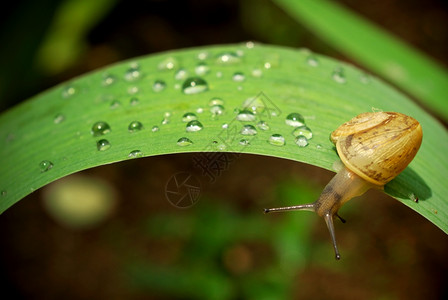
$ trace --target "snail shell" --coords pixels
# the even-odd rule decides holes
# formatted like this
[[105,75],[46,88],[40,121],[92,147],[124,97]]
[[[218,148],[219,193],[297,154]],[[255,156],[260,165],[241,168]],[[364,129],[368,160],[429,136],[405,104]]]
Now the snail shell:
[[364,113],[343,124],[331,134],[331,140],[336,146],[339,157],[347,168],[365,180],[381,187],[394,178],[405,169],[415,156],[422,142],[422,130],[418,121],[411,117],[397,112],[376,112],[374,113]]
[[318,199],[312,203],[294,206],[266,209],[265,212],[274,212],[294,210],[306,210],[313,211],[323,217],[328,227],[337,259],[340,257],[336,241],[333,219],[335,216],[346,222],[338,215],[338,211],[343,204],[354,197],[361,195],[371,188],[381,188],[405,169],[415,156],[422,142],[422,129],[418,121],[409,116],[394,112],[376,112],[374,113],[364,113],[343,124],[331,134],[330,139],[335,145],[344,166],[327,185]]

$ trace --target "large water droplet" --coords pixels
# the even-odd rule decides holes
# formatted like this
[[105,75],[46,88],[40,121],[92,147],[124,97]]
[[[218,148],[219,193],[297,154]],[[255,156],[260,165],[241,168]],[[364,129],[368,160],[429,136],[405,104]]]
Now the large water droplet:
[[237,120],[242,121],[248,122],[253,121],[254,121],[256,117],[255,116],[253,112],[246,109],[240,111],[236,117]]
[[316,67],[319,65],[319,61],[318,61],[317,57],[316,57],[313,55],[309,55],[306,60],[306,61],[309,66]]
[[346,78],[344,73],[344,69],[341,67],[339,67],[335,69],[332,74],[332,77],[335,82],[342,84],[346,83]]
[[94,123],[91,130],[91,134],[95,137],[103,135],[108,134],[111,130],[110,126],[105,122],[102,121]]
[[182,89],[183,93],[188,94],[195,94],[203,92],[207,90],[208,90],[208,86],[207,82],[203,79],[198,77],[191,77],[187,79],[186,79],[182,86]]
[[222,64],[233,64],[238,63],[241,61],[241,57],[236,54],[237,53],[231,52],[228,52],[220,54],[217,57],[217,63]]
[[243,82],[245,80],[245,76],[244,74],[240,72],[236,72],[232,77],[233,81],[238,82]]
[[109,74],[105,74],[103,77],[102,81],[102,85],[105,86],[109,86],[115,83],[116,81],[116,77],[113,75]]
[[182,117],[182,121],[185,122],[189,122],[195,120],[197,120],[198,119],[196,115],[195,114],[191,112],[189,112],[185,113]]
[[180,138],[177,142],[177,145],[180,146],[188,146],[192,144],[193,143],[190,139],[186,137],[184,137]]
[[105,139],[100,139],[102,140],[97,141],[97,147],[98,151],[103,151],[108,150],[111,146],[109,141]]
[[306,126],[301,126],[294,129],[293,134],[295,137],[302,136],[306,137],[307,139],[311,139],[313,136],[313,134],[310,128]]
[[184,69],[180,69],[175,73],[174,78],[177,80],[186,80],[184,79],[188,78],[188,72]]
[[186,131],[189,132],[195,132],[199,131],[203,129],[203,125],[197,120],[193,120],[189,122],[188,122],[186,126]]
[[158,92],[160,92],[164,90],[166,86],[166,83],[162,80],[156,80],[153,85],[153,91]]
[[69,85],[69,86],[64,87],[62,92],[62,96],[63,98],[67,98],[71,97],[76,94],[77,90],[73,85]]
[[130,81],[134,81],[140,78],[141,77],[141,73],[140,68],[137,64],[134,64],[126,71],[124,76],[125,80]]
[[130,152],[128,156],[130,158],[138,158],[143,157],[143,155],[142,151],[138,150],[134,150]]
[[158,69],[161,70],[172,70],[177,67],[178,63],[177,59],[173,57],[167,57],[158,64]]
[[57,114],[54,118],[54,120],[53,120],[55,124],[59,124],[63,122],[65,120],[65,116],[61,114]]
[[240,134],[245,135],[253,136],[257,134],[257,131],[255,127],[251,125],[244,125],[240,132]]
[[257,127],[260,129],[265,131],[270,129],[270,128],[267,122],[265,121],[261,121],[257,123]]
[[213,117],[219,116],[223,114],[225,109],[224,106],[220,105],[215,105],[211,107],[210,106],[210,111]]
[[208,74],[210,70],[210,67],[204,62],[200,62],[195,68],[195,73],[200,76],[202,76]]
[[285,144],[285,139],[282,135],[278,134],[274,134],[269,137],[268,141],[271,145],[280,146],[284,146]]
[[300,147],[306,147],[308,144],[308,140],[305,136],[301,135],[300,135],[295,138],[295,143]]
[[291,113],[286,117],[285,122],[287,125],[295,127],[303,126],[306,124],[302,115],[298,113]]
[[143,130],[143,124],[141,122],[137,121],[134,121],[130,123],[128,127],[129,132],[136,132],[141,130],[142,128]]
[[41,173],[45,172],[53,168],[53,164],[52,162],[47,160],[44,160],[39,163],[39,166]]

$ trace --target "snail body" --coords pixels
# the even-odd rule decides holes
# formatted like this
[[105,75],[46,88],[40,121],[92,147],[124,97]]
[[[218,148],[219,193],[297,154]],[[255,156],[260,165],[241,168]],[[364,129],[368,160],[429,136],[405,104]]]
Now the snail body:
[[318,199],[312,203],[294,206],[266,209],[264,213],[295,210],[307,210],[316,212],[319,216],[323,217],[329,230],[337,260],[341,258],[337,246],[333,221],[335,216],[345,222],[338,214],[338,211],[343,204],[354,197],[361,195],[371,188],[382,189],[384,185],[390,181],[403,171],[415,156],[422,142],[422,130],[418,121],[411,117],[400,113],[392,112],[376,112],[374,113],[362,113],[333,131],[330,137],[331,141],[335,144],[337,152],[344,166],[326,186]]

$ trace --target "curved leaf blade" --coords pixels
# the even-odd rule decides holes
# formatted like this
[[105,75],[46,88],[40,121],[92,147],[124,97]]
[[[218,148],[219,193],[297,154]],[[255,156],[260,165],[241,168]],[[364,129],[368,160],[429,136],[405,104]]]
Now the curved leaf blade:
[[[328,135],[340,124],[358,114],[375,108],[405,113],[419,120],[424,130],[424,139],[421,149],[408,169],[386,186],[386,192],[424,216],[448,233],[448,206],[444,200],[448,188],[444,181],[448,172],[448,161],[445,154],[448,150],[448,133],[439,123],[407,98],[378,79],[368,76],[354,67],[323,56],[315,55],[306,50],[298,50],[249,43],[245,45],[227,45],[175,51],[138,58],[131,62],[123,62],[77,78],[53,88],[0,115],[0,211],[2,212],[26,195],[52,181],[78,171],[100,165],[130,159],[137,149],[144,156],[189,152],[240,152],[279,157],[307,163],[329,169],[338,158]],[[301,113],[313,134],[307,147],[297,147],[292,132],[294,128],[285,123],[286,116],[293,112]],[[245,122],[237,119],[234,110],[243,108],[256,99],[258,111],[253,122]],[[185,74],[206,80],[208,89],[192,89],[198,93],[183,93],[183,86],[187,80]],[[186,112],[194,112],[203,126],[202,131],[188,132],[182,118]],[[211,116],[210,99],[218,97],[224,102],[225,113],[216,117]],[[111,130],[106,135],[92,136],[92,126],[99,121],[107,121]],[[275,146],[267,142],[271,134],[281,134],[287,143],[283,146]],[[257,135],[245,136],[240,133],[244,125],[254,125]],[[128,127],[132,121],[140,121],[144,128],[131,133]],[[111,147],[99,152],[97,144],[100,139],[107,139]],[[179,146],[176,141],[185,136],[193,142],[190,146]],[[262,120],[268,122],[269,130],[259,129],[256,123]],[[52,162],[52,167],[45,171],[45,167],[39,164],[44,161]],[[411,193],[421,200],[417,203],[411,200]],[[248,145],[239,144],[242,138],[248,139]],[[153,126],[158,126],[158,131],[152,130]]]

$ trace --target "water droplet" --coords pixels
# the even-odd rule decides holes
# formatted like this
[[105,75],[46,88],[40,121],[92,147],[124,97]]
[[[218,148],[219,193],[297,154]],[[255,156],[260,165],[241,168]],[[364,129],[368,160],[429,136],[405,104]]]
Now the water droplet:
[[260,69],[256,68],[257,69],[253,69],[251,73],[252,76],[258,78],[262,77],[263,73],[264,72]]
[[244,125],[240,132],[240,134],[245,135],[253,136],[257,134],[257,131],[255,127],[251,125]]
[[107,134],[111,131],[111,129],[107,122],[99,121],[101,122],[97,122],[92,126],[91,133],[94,137],[95,137]]
[[317,58],[313,55],[309,55],[306,60],[306,61],[309,66],[316,67],[319,65],[319,62]]
[[296,135],[295,142],[299,147],[306,147],[308,144],[308,140],[305,136],[301,135],[297,136]]
[[318,149],[322,149],[322,145],[321,144],[317,144],[316,147]]
[[218,78],[222,78],[223,77],[223,73],[219,71],[217,72],[216,73],[216,77]]
[[278,134],[274,134],[269,137],[268,141],[271,145],[280,146],[284,146],[285,144],[285,139],[282,135]]
[[295,127],[303,126],[306,124],[302,115],[298,113],[291,113],[286,117],[285,122],[287,125]]
[[7,191],[6,190],[2,190],[0,193],[0,197],[1,195],[3,197],[7,195]]
[[225,109],[224,106],[220,105],[212,105],[214,106],[210,107],[210,111],[213,117],[219,116],[223,114]]
[[52,162],[47,160],[44,160],[39,163],[39,166],[41,173],[45,172],[49,170],[53,167],[53,163]]
[[158,69],[161,70],[172,70],[177,67],[178,63],[177,59],[173,57],[167,57],[158,64]]
[[208,58],[209,57],[209,53],[207,52],[202,52],[197,55],[197,56],[199,60],[204,60]]
[[257,127],[260,129],[265,131],[270,129],[270,128],[267,122],[265,121],[260,121],[259,123],[258,121]]
[[258,114],[263,113],[266,108],[265,104],[262,98],[258,96],[257,97],[253,97],[246,99],[243,103],[243,107],[251,111],[255,114]]
[[100,139],[102,140],[97,141],[97,147],[98,151],[103,151],[108,150],[111,146],[108,140],[104,139]]
[[228,129],[228,125],[229,126],[227,123],[223,123],[225,124],[222,124],[221,128],[224,129]]
[[63,91],[62,92],[62,97],[64,98],[68,98],[74,95],[75,93],[76,95],[76,91],[77,91],[75,87],[71,85],[64,87]]
[[244,74],[240,72],[236,72],[232,77],[233,81],[238,82],[243,82],[245,80],[245,76]]
[[196,112],[200,114],[203,113],[204,109],[202,107],[198,107],[196,110]]
[[239,63],[241,60],[240,56],[233,52],[226,52],[228,53],[223,53],[218,55],[217,58],[217,63],[222,64],[232,64]]
[[204,62],[200,62],[195,68],[195,73],[200,76],[202,76],[208,74],[210,70],[210,67]]
[[161,122],[162,125],[165,125],[170,123],[170,118],[168,117],[164,117],[162,121]]
[[198,119],[196,115],[195,114],[191,112],[189,112],[185,113],[182,117],[182,121],[185,122],[189,122],[193,120],[197,120]]
[[135,106],[139,104],[139,99],[135,97],[132,97],[130,100],[130,104],[131,106]]
[[117,100],[114,100],[111,102],[110,109],[116,109],[121,106],[121,102]]
[[242,121],[254,121],[256,117],[255,116],[253,112],[246,109],[240,111],[236,117],[237,120]]
[[217,149],[220,151],[224,151],[226,149],[226,145],[225,144],[221,144],[217,146]]
[[152,87],[154,92],[160,92],[164,90],[166,86],[166,83],[164,81],[160,80],[156,80],[153,85],[153,87]]
[[255,43],[252,41],[247,41],[245,44],[246,48],[251,49],[253,49],[255,47]]
[[54,118],[54,120],[53,120],[55,124],[59,124],[63,122],[65,120],[65,116],[61,114],[57,114]]
[[247,139],[242,139],[239,141],[239,145],[240,144],[244,146],[246,146],[250,145],[250,141]]
[[209,106],[222,105],[224,105],[224,101],[220,98],[215,97],[213,98],[209,101]]
[[140,67],[136,64],[135,63],[126,71],[124,76],[125,80],[130,81],[134,81],[140,78],[141,76],[141,74]]
[[302,136],[306,137],[308,140],[312,138],[313,136],[312,132],[310,128],[306,126],[301,126],[294,129],[293,134],[295,137]]
[[335,82],[342,84],[346,83],[346,77],[345,79],[344,69],[341,67],[339,67],[335,69],[332,74],[332,77]]
[[207,82],[203,79],[198,77],[191,77],[187,79],[186,79],[182,86],[182,89],[183,93],[188,94],[195,94],[203,92],[207,90],[208,90],[208,86]]
[[129,87],[127,91],[129,95],[130,93],[130,95],[137,94],[139,92],[139,88],[136,86],[133,86]]
[[136,132],[141,130],[142,128],[143,130],[143,124],[141,122],[137,121],[134,121],[130,123],[128,127],[128,131],[131,132]]
[[134,150],[130,152],[128,156],[130,158],[138,158],[143,157],[143,155],[142,151],[138,150]]
[[186,137],[184,137],[180,138],[177,142],[177,145],[180,146],[188,146],[192,144],[193,143],[190,139]]
[[157,126],[153,126],[151,130],[153,132],[157,132],[161,129]]
[[109,74],[105,74],[103,77],[102,81],[102,85],[105,86],[109,86],[116,82],[116,77],[113,75]]
[[171,112],[167,111],[168,112],[164,112],[164,117],[166,118],[171,117]]
[[175,73],[174,78],[177,80],[185,80],[188,76],[188,72],[184,69],[180,69]]
[[186,127],[186,131],[189,132],[195,132],[199,131],[203,129],[203,125],[197,120],[193,120],[188,123],[187,123]]

